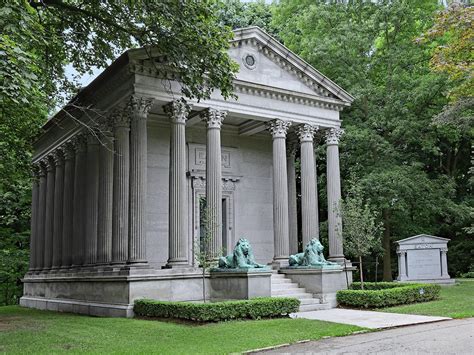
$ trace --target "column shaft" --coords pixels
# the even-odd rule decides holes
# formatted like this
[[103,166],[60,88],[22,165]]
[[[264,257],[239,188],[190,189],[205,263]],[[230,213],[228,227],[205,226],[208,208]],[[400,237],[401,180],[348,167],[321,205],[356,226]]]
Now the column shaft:
[[185,125],[190,109],[190,107],[183,101],[177,99],[163,108],[168,115],[170,120],[170,162],[169,185],[169,256],[167,266],[172,267],[189,264],[188,255],[188,231],[186,222],[187,208],[186,167],[186,148]]
[[273,213],[274,235],[274,263],[275,267],[283,266],[288,264],[289,250],[289,229],[288,188],[287,170],[286,157],[286,134],[291,124],[292,123],[280,120],[274,120],[268,123],[268,128],[272,134],[273,140]]
[[208,108],[203,114],[203,118],[207,123],[206,167],[206,209],[208,224],[207,228],[211,236],[209,248],[211,255],[217,258],[222,252],[223,247],[222,242],[222,173],[221,168],[222,164],[221,159],[221,126],[226,114],[225,112]]
[[126,111],[116,116],[116,120],[114,130],[114,169],[113,192],[113,220],[112,231],[112,262],[118,264],[127,262],[128,256],[129,214],[129,191],[130,187],[129,183],[130,165],[129,116]]
[[297,202],[296,175],[295,163],[296,147],[294,143],[289,143],[287,151],[287,171],[288,183],[289,205],[289,254],[293,255],[298,253],[298,225]]
[[443,250],[442,248],[441,253],[441,276],[444,277],[449,277],[447,265],[447,250]]
[[98,220],[98,232],[97,255],[97,262],[101,264],[106,264],[111,262],[112,258],[112,221],[113,187],[113,182],[114,178],[113,169],[114,164],[113,137],[111,136],[106,136],[103,143],[100,147],[99,182]]
[[54,206],[54,214],[53,237],[53,245],[52,266],[55,270],[61,266],[62,246],[62,236],[63,214],[63,202],[64,180],[64,159],[63,154],[61,150],[56,150],[54,157],[56,167],[55,174]]
[[45,242],[44,237],[45,228],[46,194],[47,183],[46,178],[46,168],[43,161],[41,162],[39,172],[39,190],[38,205],[37,222],[37,235],[35,253],[35,257],[37,265],[36,269],[41,271],[44,267],[44,245]]
[[30,248],[30,255],[29,270],[30,272],[36,270],[38,266],[37,264],[36,255],[37,244],[38,234],[38,219],[39,191],[39,167],[35,165],[34,170],[32,185],[32,194],[31,215]]
[[342,130],[333,128],[328,131],[326,136],[327,142],[327,185],[328,207],[328,225],[329,247],[329,258],[335,260],[342,260],[344,257],[343,251],[342,230],[342,222],[340,210],[341,190],[340,179],[339,156],[339,150],[338,145],[339,139],[343,132]]
[[317,196],[314,151],[313,138],[316,128],[306,124],[299,127],[298,132],[301,144],[301,202],[302,224],[302,234],[303,248],[307,245],[312,238],[319,238],[319,222],[317,200]]
[[44,243],[45,247],[44,252],[44,265],[45,269],[49,269],[52,267],[53,245],[53,238],[54,216],[54,203],[55,181],[55,165],[51,156],[47,160],[47,176],[46,199],[45,226],[45,230]]
[[85,254],[85,264],[92,265],[96,264],[97,258],[97,234],[98,212],[99,177],[99,143],[96,137],[90,135],[87,139],[87,163],[86,206],[86,222],[85,245],[84,256]]
[[75,181],[75,153],[71,144],[67,144],[64,150],[65,161],[64,164],[64,180],[63,207],[62,243],[61,256],[61,266],[65,268],[72,266],[72,254],[73,232],[74,193]]
[[85,235],[85,227],[86,221],[85,216],[85,199],[86,189],[87,167],[86,141],[84,136],[80,135],[75,140],[75,169],[74,190],[73,229],[72,252],[72,266],[80,266],[84,264]]
[[134,97],[132,100],[133,110],[131,123],[130,140],[130,224],[129,247],[129,252],[128,263],[146,263],[146,221],[147,177],[147,118],[148,112],[151,107],[152,101],[148,99]]

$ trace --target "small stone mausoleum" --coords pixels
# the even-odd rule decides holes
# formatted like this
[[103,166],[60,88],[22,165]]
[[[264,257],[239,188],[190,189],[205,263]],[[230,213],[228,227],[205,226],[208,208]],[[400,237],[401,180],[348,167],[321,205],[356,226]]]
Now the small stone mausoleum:
[[[196,262],[205,205],[213,224],[211,250],[216,254],[230,252],[241,236],[251,243],[256,262],[272,266],[272,271],[234,273],[234,278],[244,278],[249,289],[241,297],[293,295],[303,300],[302,307],[333,306],[335,290],[346,287],[349,281],[342,269],[308,270],[298,280],[297,271],[276,273],[288,264],[289,255],[298,253],[298,236],[295,155],[299,151],[301,162],[301,231],[303,246],[319,236],[318,203],[314,136],[318,133],[327,149],[327,186],[329,242],[329,260],[343,264],[344,258],[341,235],[341,219],[335,208],[341,198],[339,164],[340,112],[354,100],[348,93],[257,27],[236,30],[228,53],[241,67],[233,83],[238,100],[224,100],[217,90],[210,99],[198,102],[187,102],[182,98],[179,82],[171,80],[160,55],[150,57],[142,48],[125,52],[74,98],[73,103],[49,120],[34,147],[33,163],[35,174],[33,189],[30,269],[24,278],[24,295],[19,303],[28,307],[100,315],[131,316],[134,299],[145,297],[163,300],[200,301],[203,297],[201,270]],[[232,292],[226,293],[227,281],[217,282],[219,290],[213,288],[211,272],[206,278],[208,298],[232,298]],[[260,284],[268,285],[260,292],[251,291]],[[299,283],[303,279],[312,287],[310,291]],[[255,282],[249,279],[266,277],[266,282]]]
[[450,278],[448,273],[447,254],[448,249],[446,244],[451,240],[445,238],[423,234],[421,234],[397,241],[398,266],[399,274],[397,280],[400,281],[424,282],[446,284],[454,284],[455,280]]

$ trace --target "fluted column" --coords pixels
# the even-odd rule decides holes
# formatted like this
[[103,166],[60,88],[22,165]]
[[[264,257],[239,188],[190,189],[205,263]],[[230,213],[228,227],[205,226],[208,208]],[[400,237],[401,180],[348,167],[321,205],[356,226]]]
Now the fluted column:
[[136,97],[132,97],[130,102],[131,114],[130,149],[130,215],[129,250],[128,263],[141,264],[146,263],[146,204],[147,182],[147,119],[148,113],[152,105],[153,100],[146,98]]
[[288,142],[287,147],[287,175],[288,179],[289,217],[289,254],[292,255],[298,253],[298,225],[297,202],[296,175],[295,161],[296,157],[297,145],[295,142]]
[[38,234],[38,221],[39,195],[39,170],[40,168],[38,164],[33,164],[32,189],[32,195],[31,212],[30,251],[29,271],[31,272],[37,269],[38,265],[37,266],[36,254]]
[[291,125],[291,122],[279,120],[273,120],[268,123],[268,128],[272,135],[273,141],[273,213],[274,235],[274,258],[273,262],[275,267],[283,266],[288,264],[289,250],[289,224],[288,220],[289,216],[288,201],[288,186],[286,156],[286,135],[288,130]]
[[88,265],[94,265],[97,260],[97,234],[98,212],[99,177],[99,140],[93,135],[89,135],[87,138],[87,159],[86,196],[86,211],[86,229],[85,238],[84,263]]
[[319,224],[316,182],[313,137],[317,127],[308,124],[304,124],[299,126],[297,131],[300,142],[301,160],[301,203],[302,225],[302,237],[303,247],[307,245],[312,238],[319,238]]
[[75,154],[75,164],[74,195],[73,224],[72,258],[72,266],[81,266],[84,262],[85,236],[85,227],[86,221],[85,216],[85,202],[87,170],[87,147],[85,135],[79,134],[74,138]]
[[406,251],[404,250],[399,250],[401,251],[397,251],[398,257],[399,274],[398,279],[400,281],[406,280],[407,276],[406,263]]
[[163,107],[170,120],[170,161],[169,184],[169,256],[167,266],[169,267],[184,266],[189,264],[188,255],[188,237],[186,220],[186,216],[188,212],[187,205],[186,172],[186,148],[185,125],[190,111],[190,107],[184,100],[176,100]]
[[128,109],[115,114],[114,131],[114,168],[113,191],[113,220],[112,231],[112,263],[118,264],[125,263],[128,258],[129,213],[130,171],[130,143],[129,139],[130,127],[130,117]]
[[58,269],[61,265],[62,241],[63,208],[64,175],[64,156],[61,149],[57,149],[53,155],[55,166],[55,179],[54,202],[54,213],[53,234],[52,247],[53,251],[52,258],[52,269]]
[[114,162],[114,152],[113,135],[109,133],[104,135],[103,141],[99,149],[99,162],[99,189],[98,212],[98,223],[97,262],[99,264],[107,264],[111,262],[112,258],[112,227],[113,193],[113,184],[114,176],[113,172]]
[[69,268],[72,264],[72,259],[73,227],[74,199],[75,175],[75,153],[73,145],[71,143],[67,143],[64,148],[64,172],[63,205],[62,203],[63,211],[62,240],[61,257],[61,264],[62,268]]
[[55,164],[53,159],[51,155],[51,157],[46,158],[47,177],[46,198],[45,224],[44,249],[44,268],[49,270],[52,266],[53,246],[53,237],[54,215],[54,203],[55,181]]
[[36,264],[37,262],[36,270],[41,271],[44,267],[44,253],[45,239],[44,241],[46,206],[46,191],[47,187],[46,172],[46,167],[44,161],[39,162],[39,194],[38,198],[37,229],[37,234],[35,254]]
[[329,259],[337,261],[341,261],[344,259],[342,233],[342,222],[340,210],[341,192],[340,176],[339,157],[339,140],[343,133],[343,129],[332,128],[326,132],[327,154],[327,186],[328,208],[328,225],[329,247]]
[[208,226],[211,237],[211,241],[209,247],[211,253],[214,257],[218,257],[222,252],[222,192],[221,149],[221,127],[227,112],[209,108],[202,113],[202,118],[207,124],[206,166],[206,192],[207,214]]

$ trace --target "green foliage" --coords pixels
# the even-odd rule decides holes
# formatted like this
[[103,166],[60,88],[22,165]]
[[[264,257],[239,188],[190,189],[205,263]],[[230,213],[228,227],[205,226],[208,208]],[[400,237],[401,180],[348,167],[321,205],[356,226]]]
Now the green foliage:
[[134,310],[136,315],[149,317],[172,318],[183,319],[200,322],[212,322],[242,319],[254,319],[278,317],[298,311],[300,303],[299,299],[289,298],[258,298],[250,300],[207,303],[175,302],[156,301],[144,299],[135,301]]
[[[416,43],[415,38],[432,27],[439,6],[436,0],[406,1],[362,1],[282,0],[274,9],[272,22],[284,44],[355,97],[352,107],[341,114],[346,132],[341,142],[341,169],[342,181],[356,181],[371,209],[378,212],[378,222],[383,222],[384,279],[391,280],[393,271],[391,257],[394,253],[393,241],[420,233],[430,233],[457,240],[464,240],[472,209],[471,187],[469,180],[471,131],[462,126],[452,125],[442,127],[432,124],[434,116],[440,113],[448,101],[446,94],[451,84],[445,74],[432,71],[429,64],[433,48],[430,43]],[[317,150],[318,159],[319,191],[324,191],[326,186],[324,147]],[[351,183],[343,185],[343,194],[351,190]],[[326,208],[323,195],[321,208]]]
[[375,308],[420,302],[424,302],[438,299],[441,288],[439,285],[429,284],[400,284],[399,283],[365,283],[366,290],[359,289],[362,285],[359,283],[353,283],[352,289],[337,291],[337,299],[338,303],[345,306],[349,306],[361,308]]

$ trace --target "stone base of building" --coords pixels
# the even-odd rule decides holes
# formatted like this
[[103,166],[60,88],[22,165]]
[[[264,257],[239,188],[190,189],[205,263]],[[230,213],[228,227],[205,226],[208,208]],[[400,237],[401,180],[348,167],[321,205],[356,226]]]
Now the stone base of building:
[[249,299],[259,297],[271,297],[271,275],[272,273],[270,269],[238,269],[230,270],[219,270],[211,271],[210,276],[210,292],[211,300],[218,301],[234,299]]
[[284,274],[302,287],[306,288],[306,291],[312,293],[314,297],[320,299],[320,303],[327,303],[332,307],[337,307],[336,292],[340,290],[346,289],[352,284],[352,266],[349,266],[344,269],[327,269],[295,268],[283,268],[278,271]]
[[397,282],[412,283],[430,283],[444,285],[454,285],[455,283],[455,279],[452,279],[449,277],[445,278],[427,279],[415,279],[417,280],[405,278],[407,279],[398,279]]
[[[203,290],[202,273],[200,269],[192,268],[186,268],[159,270],[147,268],[116,268],[96,268],[79,271],[65,270],[61,272],[33,274],[27,274],[23,280],[24,284],[24,295],[20,300],[20,305],[33,308],[85,314],[97,316],[132,317],[134,300],[144,298],[171,301],[203,301]],[[210,298],[210,288],[209,274],[205,276],[206,289],[206,298]]]

